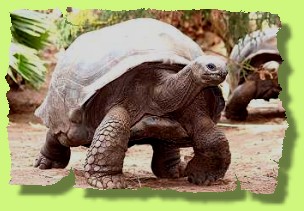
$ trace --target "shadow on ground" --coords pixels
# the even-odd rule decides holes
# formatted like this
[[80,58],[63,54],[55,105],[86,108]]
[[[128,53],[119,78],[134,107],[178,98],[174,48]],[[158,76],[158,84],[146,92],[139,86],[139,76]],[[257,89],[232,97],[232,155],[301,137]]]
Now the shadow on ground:
[[[240,190],[240,185],[239,182],[235,191],[218,193],[219,192],[205,193],[191,193],[179,192],[171,190],[153,190],[149,188],[143,188],[136,190],[132,190],[128,189],[124,190],[104,190],[88,189],[84,190],[85,197],[90,198],[106,198],[110,200],[128,199],[128,198],[145,200],[151,198],[157,197],[161,198],[165,200],[169,199],[174,199],[192,201],[202,202],[219,201],[240,201],[245,199],[246,195],[245,191]],[[28,186],[22,185],[19,194],[24,195],[61,195],[66,194],[71,191],[75,183],[75,177],[73,171],[71,170],[69,175],[57,183],[53,185],[47,186]]]

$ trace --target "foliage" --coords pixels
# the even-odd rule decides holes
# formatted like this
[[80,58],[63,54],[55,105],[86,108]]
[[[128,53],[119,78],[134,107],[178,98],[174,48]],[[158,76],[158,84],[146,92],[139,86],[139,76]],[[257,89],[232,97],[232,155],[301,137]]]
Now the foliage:
[[42,14],[34,11],[24,10],[17,10],[10,14],[12,26],[11,25],[12,40],[10,52],[10,60],[8,72],[8,77],[14,81],[15,83],[20,84],[24,80],[28,82],[31,85],[36,88],[44,81],[46,69],[44,65],[44,61],[40,59],[38,55],[40,50],[44,48],[48,43],[50,23],[46,14]]
[[128,11],[120,11],[98,10],[82,10],[74,12],[69,13],[61,19],[57,21],[58,35],[57,45],[60,49],[61,47],[66,48],[80,35],[84,33],[118,23],[127,20],[134,18],[145,17],[152,17],[143,9],[138,10]]
[[[140,10],[126,11],[92,10],[80,10],[67,13],[67,15],[56,20],[56,29],[52,33],[52,38],[56,39],[54,42],[58,48],[66,48],[80,35],[86,32],[94,30],[118,23],[127,20],[140,17],[148,17],[158,19],[173,25],[189,36],[201,46],[208,48],[208,45],[203,45],[210,38],[206,38],[206,32],[211,32],[213,37],[217,35],[224,43],[229,55],[235,43],[251,31],[270,25],[279,23],[279,16],[268,13],[259,12],[255,13],[231,12],[216,10],[200,10],[166,11],[152,10],[138,9]],[[20,10],[11,13],[11,17],[12,25],[11,29],[13,38],[11,47],[10,66],[8,72],[8,76],[15,82],[20,84],[23,79],[35,87],[38,87],[44,80],[46,69],[43,62],[39,57],[39,50],[43,49],[49,43],[50,37],[50,31],[52,28],[49,15],[39,12],[24,10]]]
[[[44,81],[46,69],[44,65],[44,62],[40,59],[38,55],[38,51],[32,48],[30,48],[24,45],[12,42],[11,45],[10,54],[10,58],[8,74],[14,82],[18,84],[23,79],[29,82],[32,86],[37,87]],[[16,73],[13,71],[16,71],[18,75],[16,77]]]
[[252,13],[236,12],[232,12],[217,10],[212,10],[208,9],[204,10],[192,10],[170,11],[151,10],[139,9],[140,10],[122,11],[96,10],[85,10],[74,13],[70,13],[57,24],[60,32],[61,37],[60,46],[67,48],[76,37],[85,32],[111,25],[134,18],[143,17],[148,17],[158,19],[173,25],[196,41],[202,46],[202,43],[206,41],[204,37],[204,32],[208,31],[213,33],[224,41],[228,53],[230,53],[234,45],[238,40],[254,30],[259,29],[266,25],[278,24],[279,19],[277,15],[261,12]]
[[228,52],[230,53],[233,47],[241,38],[245,37],[245,35],[250,33],[256,30],[258,30],[275,25],[279,25],[279,18],[277,15],[266,12],[245,13],[241,12],[235,13],[237,12],[231,12],[214,10],[212,15],[210,19],[212,27],[213,27],[213,31],[221,37],[225,43]]
[[203,38],[205,32],[210,32],[214,33],[214,36],[218,36],[222,39],[229,54],[236,43],[247,34],[251,33],[252,31],[260,29],[274,25],[279,25],[279,18],[277,15],[266,12],[244,13],[246,12],[233,12],[218,10],[214,10],[207,9],[203,10],[195,10],[173,11],[157,11],[156,17],[175,26],[200,44],[200,38]]
[[96,29],[98,20],[96,15],[93,12],[93,10],[83,10],[76,13],[68,13],[66,17],[61,18],[56,21],[57,27],[57,32],[55,36],[57,37],[56,44],[59,48],[66,48],[80,35],[86,32]]

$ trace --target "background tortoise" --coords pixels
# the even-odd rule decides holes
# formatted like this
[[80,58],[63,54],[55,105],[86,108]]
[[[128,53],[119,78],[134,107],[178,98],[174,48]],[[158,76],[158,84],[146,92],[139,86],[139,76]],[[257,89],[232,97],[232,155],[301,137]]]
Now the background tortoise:
[[[163,131],[172,126],[176,128],[177,140],[184,140],[185,134],[190,135],[191,144],[194,148],[195,155],[188,165],[186,171],[189,181],[199,184],[203,182],[207,183],[224,176],[230,162],[230,154],[228,144],[224,135],[215,128],[214,121],[207,115],[205,110],[198,107],[200,103],[191,103],[196,100],[201,101],[199,95],[205,87],[219,85],[225,78],[227,73],[225,60],[217,56],[205,55],[198,46],[189,38],[172,26],[152,19],[136,19],[81,35],[67,50],[64,56],[59,60],[52,77],[48,94],[41,106],[36,110],[35,114],[43,119],[44,123],[49,129],[46,140],[36,164],[40,168],[63,168],[68,164],[70,156],[70,147],[83,145],[90,146],[86,159],[85,170],[85,176],[89,184],[98,188],[122,188],[126,187],[122,173],[123,162],[128,145],[131,127],[152,117],[159,118],[157,125],[167,124]],[[176,155],[178,147],[184,145],[176,142],[173,148],[153,148],[156,154],[152,160],[157,161],[153,168],[165,168],[159,171],[166,172],[170,168],[175,169],[158,176],[171,177],[176,177],[176,168],[181,169],[179,163],[170,167],[162,165],[162,158],[169,153]],[[191,116],[201,123],[196,125]],[[156,138],[167,139],[166,135]],[[173,115],[180,112],[185,115]],[[176,119],[171,121],[172,114]],[[177,175],[183,176],[183,171]]]
[[[236,45],[234,47],[230,55],[231,64],[229,66],[229,71],[228,80],[230,89],[230,93],[225,110],[226,117],[229,119],[238,120],[245,120],[248,114],[247,110],[247,106],[252,99],[261,99],[268,100],[272,98],[278,98],[281,88],[278,82],[278,70],[279,66],[282,62],[282,59],[277,48],[277,40],[276,35],[279,29],[275,27],[266,29],[263,31],[256,31],[248,35]],[[241,67],[242,64],[249,65],[258,71],[254,71]]]

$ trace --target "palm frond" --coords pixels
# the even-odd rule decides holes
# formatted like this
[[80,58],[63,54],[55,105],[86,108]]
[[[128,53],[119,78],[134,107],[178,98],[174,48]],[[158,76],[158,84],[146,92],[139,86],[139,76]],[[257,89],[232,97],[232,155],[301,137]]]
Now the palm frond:
[[43,60],[39,57],[39,50],[50,44],[49,39],[49,31],[53,24],[48,18],[47,14],[40,13],[35,11],[25,10],[18,10],[10,13],[12,25],[11,29],[12,35],[12,41],[10,51],[10,59],[9,68],[7,74],[15,83],[19,84],[21,80],[17,78],[22,78],[27,82],[34,87],[37,88],[44,82],[46,70],[45,64]]
[[10,59],[8,75],[17,83],[18,83],[15,76],[14,75],[13,71],[14,71],[27,81],[33,86],[37,88],[44,80],[46,71],[46,67],[44,66],[44,62],[39,58],[37,54],[38,54],[37,50],[27,47],[21,44],[13,43],[11,44],[10,55]]
[[38,50],[44,47],[49,44],[48,37],[49,39],[49,31],[51,24],[46,14],[39,13],[34,11],[26,10],[18,10],[10,13],[12,25],[11,29],[13,38],[13,41],[27,46]]

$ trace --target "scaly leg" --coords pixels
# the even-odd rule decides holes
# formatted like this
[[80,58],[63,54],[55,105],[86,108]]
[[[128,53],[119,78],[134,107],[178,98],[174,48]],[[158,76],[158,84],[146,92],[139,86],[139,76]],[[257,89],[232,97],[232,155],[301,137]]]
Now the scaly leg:
[[65,168],[68,164],[70,159],[70,156],[71,152],[69,147],[66,147],[61,144],[60,143],[56,137],[49,130],[46,137],[46,141],[40,152],[40,156],[36,159],[36,162],[34,166],[39,168],[42,169],[61,168]]
[[90,148],[87,155],[85,167],[85,176],[89,184],[100,189],[126,188],[126,186],[123,174],[122,175],[123,161],[125,156],[125,152],[127,151],[130,134],[130,118],[128,112],[123,108],[118,106],[111,109],[97,128],[94,135]]
[[[197,130],[198,132],[194,134],[194,151],[195,155],[189,162],[186,168],[186,173],[188,177],[188,181],[195,184],[199,185],[201,184],[208,185],[217,180],[223,178],[230,164],[231,160],[231,155],[229,149],[229,145],[227,140],[224,134],[214,126],[213,128],[211,122],[208,123],[200,130]],[[207,125],[211,126],[211,127],[205,126]]]
[[184,128],[188,131],[191,138],[194,152],[194,156],[188,163],[185,172],[188,178],[189,182],[199,185],[201,184],[208,185],[217,180],[223,178],[230,164],[231,160],[231,154],[229,148],[229,144],[227,139],[224,134],[216,128],[216,124],[213,120],[208,114],[208,109],[213,109],[212,107],[204,110],[204,101],[196,99],[189,107],[185,109],[180,121]]

